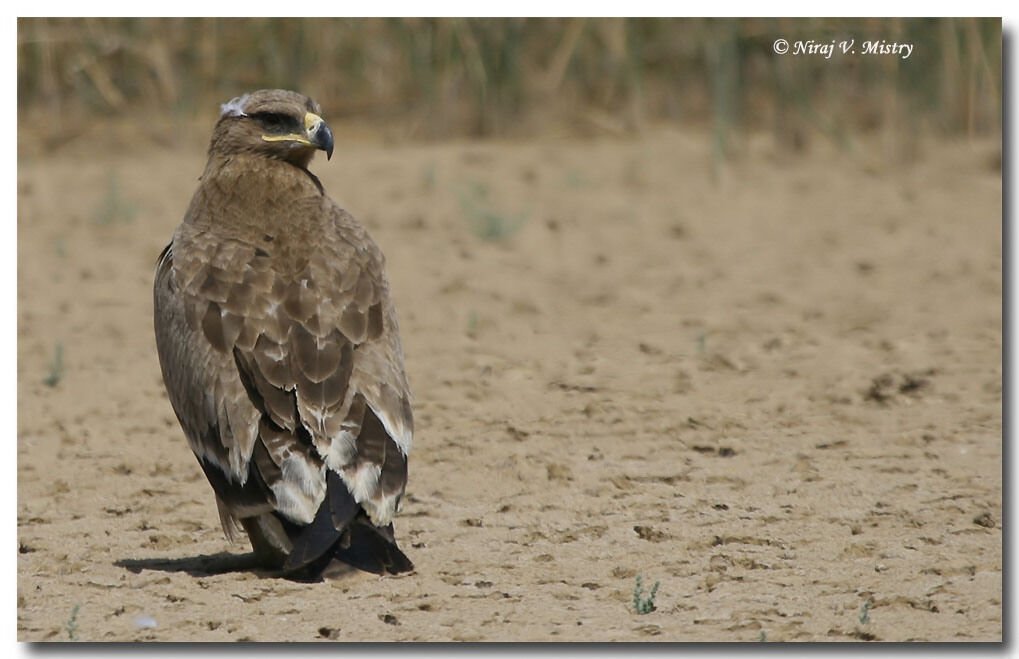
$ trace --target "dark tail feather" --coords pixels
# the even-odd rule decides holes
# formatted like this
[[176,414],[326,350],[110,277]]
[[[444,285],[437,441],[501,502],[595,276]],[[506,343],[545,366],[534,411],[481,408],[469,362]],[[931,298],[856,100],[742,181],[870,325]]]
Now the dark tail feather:
[[299,570],[312,563],[327,553],[338,540],[340,535],[331,522],[328,503],[328,498],[325,499],[311,524],[301,527],[295,525],[284,520],[290,538],[293,545],[293,549],[286,558],[282,566],[284,573],[291,573]]
[[386,572],[393,574],[413,570],[413,564],[396,545],[392,525],[380,528],[373,526],[338,476],[331,470],[327,470],[327,494],[311,524],[299,527],[278,515],[293,545],[293,549],[286,558],[282,566],[284,574],[302,579],[318,580],[334,558],[358,569],[379,574]]
[[392,536],[392,526],[381,529],[374,528],[367,519],[359,517],[347,529],[341,541],[334,550],[333,555],[336,559],[364,571],[380,574],[387,572],[395,574],[415,569],[413,564],[392,540],[388,539],[385,535]]
[[335,472],[327,469],[327,493],[311,524],[301,527],[281,518],[293,545],[293,549],[284,562],[283,571],[289,573],[298,570],[312,563],[326,554],[340,539],[345,528],[354,518],[359,508],[346,487]]

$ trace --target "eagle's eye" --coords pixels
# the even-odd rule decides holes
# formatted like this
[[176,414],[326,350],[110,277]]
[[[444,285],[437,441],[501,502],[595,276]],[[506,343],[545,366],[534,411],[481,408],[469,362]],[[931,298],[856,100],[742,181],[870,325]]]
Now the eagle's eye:
[[280,134],[288,132],[293,132],[296,126],[296,122],[290,117],[284,114],[268,112],[251,114],[250,116],[258,121],[267,132],[276,134]]

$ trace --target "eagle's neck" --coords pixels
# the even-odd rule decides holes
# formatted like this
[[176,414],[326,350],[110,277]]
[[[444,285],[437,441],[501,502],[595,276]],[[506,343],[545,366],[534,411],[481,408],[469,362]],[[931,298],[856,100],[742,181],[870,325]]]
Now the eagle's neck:
[[320,182],[309,171],[287,162],[252,154],[213,155],[209,158],[195,198],[201,198],[207,211],[191,218],[192,223],[212,225],[227,233],[233,228],[246,232],[253,230],[276,234],[284,225],[293,230],[314,230],[315,227],[293,226],[295,218],[320,217],[316,213],[296,212],[302,207],[321,204],[325,197]]
[[243,180],[253,185],[262,186],[263,191],[267,185],[269,190],[277,190],[289,194],[313,193],[324,194],[320,182],[306,167],[293,162],[251,153],[238,153],[226,155],[211,154],[202,177],[202,181],[215,180],[231,185]]

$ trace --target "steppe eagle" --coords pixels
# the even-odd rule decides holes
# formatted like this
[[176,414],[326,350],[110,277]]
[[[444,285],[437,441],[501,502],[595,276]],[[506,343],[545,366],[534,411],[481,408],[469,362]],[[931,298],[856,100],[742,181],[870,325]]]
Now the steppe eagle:
[[154,290],[154,326],[164,383],[177,418],[215,493],[224,532],[233,540],[243,526],[255,552],[266,564],[296,578],[318,579],[324,569],[351,566],[374,573],[410,571],[414,567],[395,542],[392,520],[404,493],[413,431],[410,397],[399,333],[381,252],[358,221],[329,198],[308,166],[317,149],[332,155],[333,136],[316,103],[299,93],[281,90],[260,90],[224,103],[208,149],[208,161],[184,219],[158,260]]

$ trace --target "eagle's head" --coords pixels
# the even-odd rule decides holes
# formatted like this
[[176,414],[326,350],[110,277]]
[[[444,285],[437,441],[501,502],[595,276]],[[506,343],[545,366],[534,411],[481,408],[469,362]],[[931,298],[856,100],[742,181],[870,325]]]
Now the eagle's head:
[[260,90],[231,100],[221,106],[222,113],[214,129],[209,151],[211,155],[227,156],[244,153],[287,161],[301,167],[306,167],[317,149],[325,150],[328,159],[333,152],[333,134],[320,115],[321,110],[315,102],[302,94],[285,90]]

